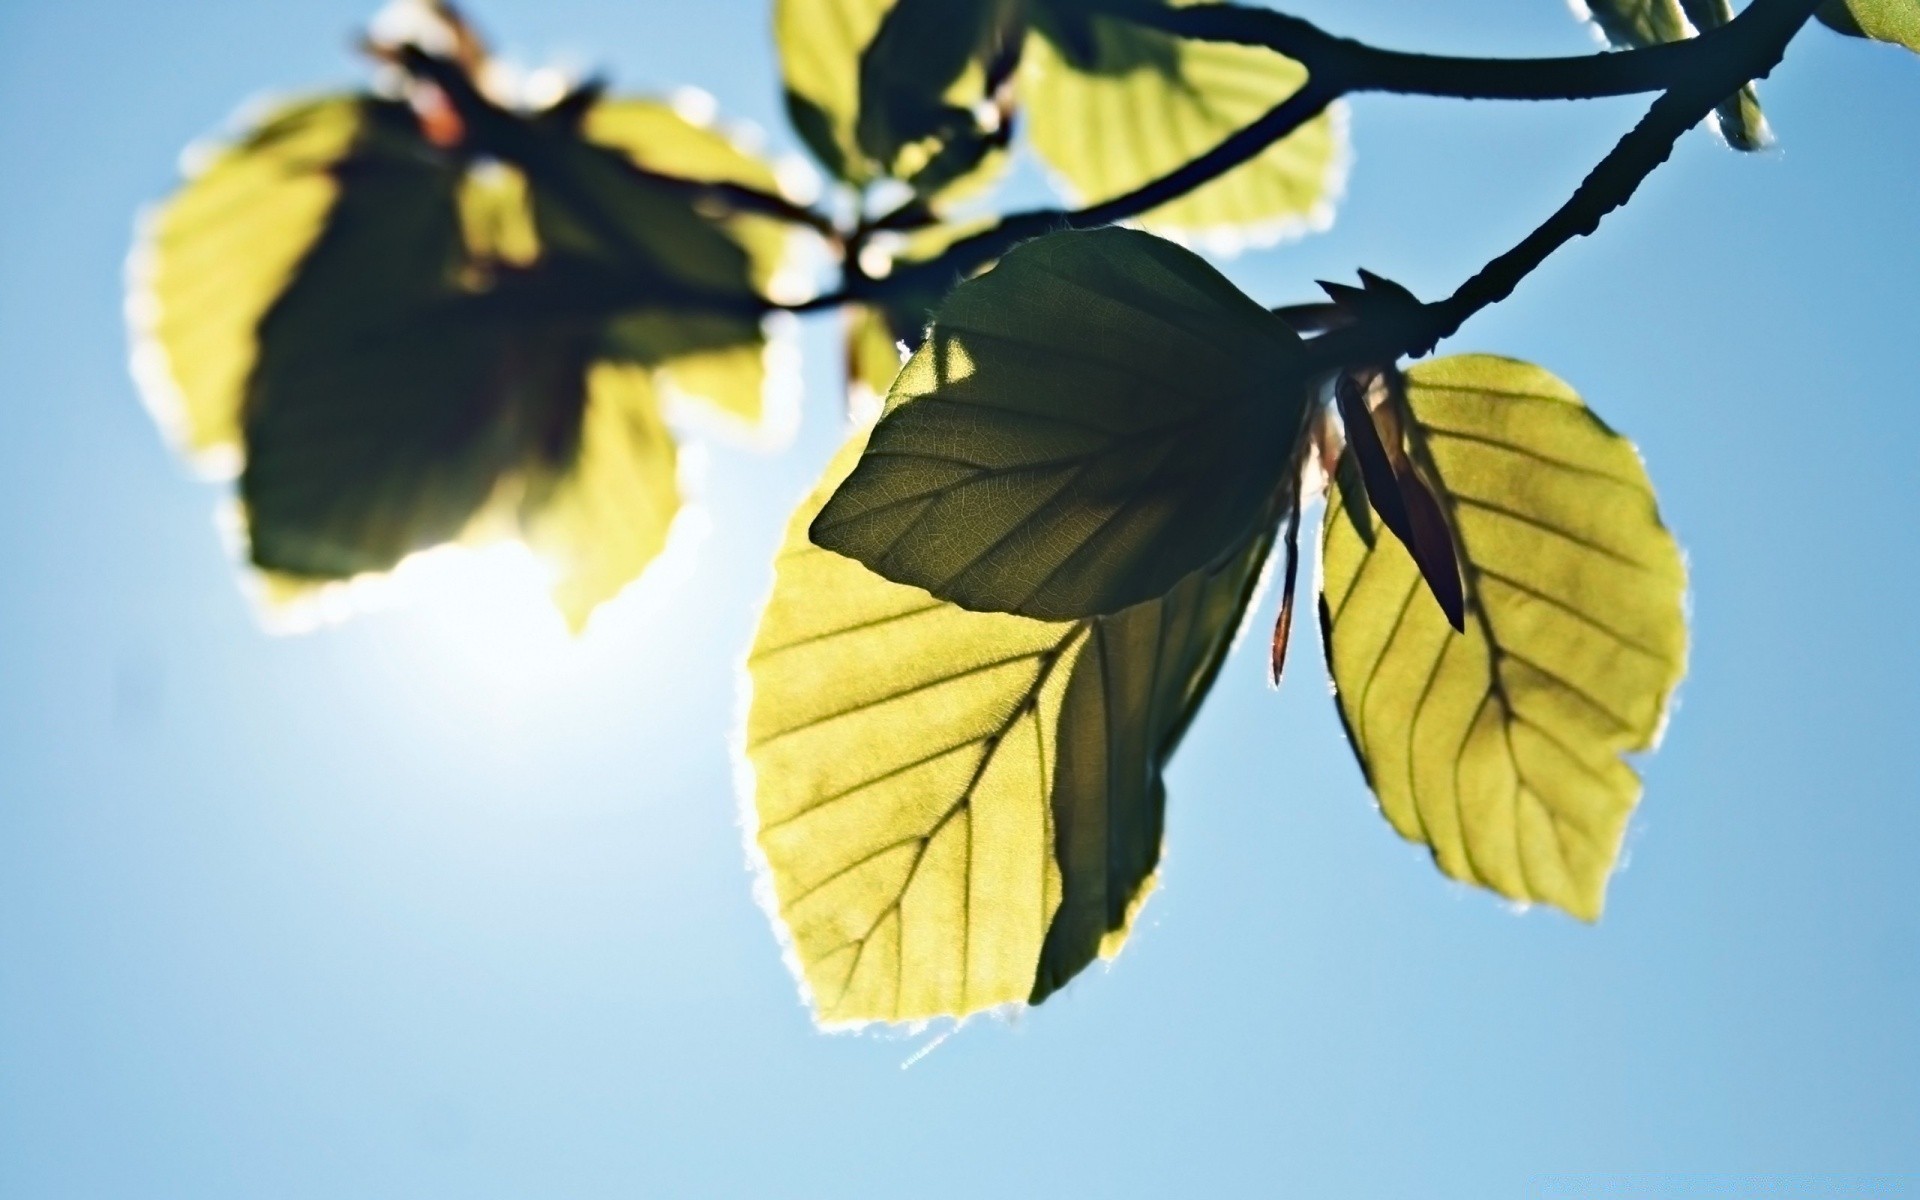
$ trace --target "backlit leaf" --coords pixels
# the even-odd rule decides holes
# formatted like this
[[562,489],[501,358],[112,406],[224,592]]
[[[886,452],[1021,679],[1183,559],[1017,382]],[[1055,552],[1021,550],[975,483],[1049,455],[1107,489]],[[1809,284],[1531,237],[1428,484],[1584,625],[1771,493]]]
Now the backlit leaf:
[[239,467],[241,402],[257,347],[256,328],[313,243],[340,189],[329,169],[362,132],[363,101],[339,96],[298,101],[269,113],[235,142],[209,154],[174,198],[152,216],[133,263],[129,306],[135,340],[135,364],[144,395],[157,417],[188,453]]
[[816,543],[859,559],[888,578],[921,587],[965,607],[1057,619],[1111,612],[1160,596],[1193,571],[1223,562],[1268,515],[1308,410],[1298,337],[1197,257],[1170,243],[1130,229],[1055,234],[1018,247],[986,274],[957,288],[940,308],[925,342],[901,372],[864,458],[821,513],[812,530]]
[[[1074,5],[1054,1],[1035,5],[1035,37],[1030,38],[1019,78],[1034,148],[1078,203],[1096,203],[1130,191],[1205,153],[1291,95],[1306,80],[1303,67],[1261,48],[1178,39],[1116,18],[1073,12]],[[1149,230],[1196,237],[1225,250],[1326,226],[1343,183],[1346,155],[1343,127],[1337,113],[1317,117],[1243,166],[1147,214],[1141,221]]]
[[[244,461],[240,484],[252,560],[280,595],[391,568],[411,553],[441,543],[520,535],[544,553],[560,575],[555,597],[576,628],[657,552],[677,503],[673,447],[658,412],[662,394],[697,397],[750,424],[762,419],[766,345],[755,294],[783,257],[789,233],[771,219],[721,207],[703,183],[778,190],[771,169],[720,135],[652,101],[599,101],[589,108],[488,116],[479,129],[499,155],[477,157],[428,137],[408,104],[350,96],[287,107],[220,153],[152,221],[131,299],[143,385],[190,449]],[[688,293],[719,299],[716,307],[687,307]],[[476,127],[456,121],[439,135],[468,136]]]
[[823,1024],[915,1020],[1043,999],[1097,956],[1116,953],[1158,864],[1164,807],[1162,769],[1221,662],[1271,541],[1264,529],[1234,551],[1220,570],[1183,580],[1167,597],[1114,615],[1060,623],[962,610],[808,543],[807,526],[860,453],[858,440],[843,451],[791,523],[749,662],[753,691],[746,732],[756,839],[804,989]]
[[1920,0],[1829,0],[1815,14],[1823,23],[1841,33],[1897,44],[1920,53]]
[[[1575,0],[1576,11],[1591,19],[1609,44],[1617,48],[1636,48],[1683,40],[1696,32],[1717,28],[1732,19],[1730,0]],[[1729,145],[1743,151],[1761,150],[1773,141],[1759,104],[1754,86],[1750,83],[1715,109],[1715,126]]]
[[1385,815],[1401,835],[1429,846],[1443,872],[1517,900],[1550,903],[1585,919],[1596,919],[1641,782],[1620,756],[1652,747],[1685,664],[1684,568],[1634,448],[1591,414],[1568,387],[1536,366],[1484,356],[1461,356],[1416,366],[1407,372],[1408,442],[1427,469],[1455,533],[1467,598],[1466,631],[1453,633],[1407,552],[1359,496],[1357,464],[1344,455],[1328,501],[1323,534],[1321,623],[1343,723]]
[[775,0],[775,27],[789,114],[802,138],[832,175],[859,188],[884,177],[908,181],[923,195],[955,200],[993,178],[1006,166],[1003,130],[979,123],[974,107],[990,101],[988,70],[998,55],[1018,48],[1001,46],[1002,33],[1017,27],[1015,0]]
[[536,478],[528,488],[521,517],[527,543],[556,567],[555,600],[576,632],[598,605],[617,596],[662,550],[679,504],[675,442],[663,421],[648,373],[638,368],[602,362],[588,372],[586,406],[577,449],[562,469]]

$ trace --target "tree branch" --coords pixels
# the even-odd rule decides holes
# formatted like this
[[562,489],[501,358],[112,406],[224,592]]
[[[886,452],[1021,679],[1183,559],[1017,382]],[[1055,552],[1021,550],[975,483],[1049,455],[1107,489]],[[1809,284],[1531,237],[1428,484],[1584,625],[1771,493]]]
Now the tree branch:
[[1523,279],[1571,239],[1593,233],[1606,215],[1626,203],[1649,174],[1667,160],[1680,136],[1705,120],[1718,103],[1750,79],[1764,77],[1778,64],[1792,38],[1811,17],[1820,0],[1756,0],[1739,18],[1715,33],[1717,53],[1663,93],[1644,116],[1589,173],[1566,203],[1516,245],[1490,262],[1444,300],[1369,314],[1366,320],[1312,340],[1310,353],[1317,366],[1326,369],[1425,355],[1480,310],[1509,296]]

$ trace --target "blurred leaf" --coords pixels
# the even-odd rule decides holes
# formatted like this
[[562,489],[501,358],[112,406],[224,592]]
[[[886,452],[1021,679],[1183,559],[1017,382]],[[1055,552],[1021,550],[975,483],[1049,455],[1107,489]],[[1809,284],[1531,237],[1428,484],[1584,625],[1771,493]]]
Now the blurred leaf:
[[891,580],[918,586],[965,607],[1056,619],[1107,613],[1164,595],[1192,571],[1219,564],[1275,514],[1274,501],[1307,412],[1307,389],[1297,336],[1192,253],[1137,230],[1104,229],[1043,237],[1012,250],[992,271],[957,288],[939,310],[925,343],[901,372],[863,460],[820,513],[811,533],[818,544],[858,559]]
[[991,100],[989,72],[1000,55],[1018,47],[1007,44],[1021,8],[1017,0],[775,0],[775,22],[789,114],[803,140],[832,175],[859,188],[885,177],[910,182],[921,195],[951,201],[972,193],[999,175],[1006,165],[1004,130],[980,124],[974,108]]
[[1044,999],[1096,956],[1116,954],[1158,863],[1164,807],[1163,768],[1220,664],[1271,541],[1264,529],[1232,551],[1220,572],[1189,577],[1164,598],[1111,616],[1059,623],[964,611],[808,543],[807,527],[861,451],[857,441],[845,448],[791,522],[749,663],[754,691],[745,729],[760,847],[806,993],[822,1023],[913,1020]]
[[189,454],[227,457],[237,469],[240,450],[239,417],[249,372],[257,351],[256,328],[316,239],[341,186],[329,169],[363,131],[361,100],[338,96],[299,101],[271,111],[236,141],[212,153],[175,196],[149,218],[130,281],[136,368],[145,396],[161,422]]
[[[1730,0],[1583,0],[1589,17],[1612,47],[1635,48],[1682,40],[1699,31],[1721,27],[1732,19]],[[1736,150],[1753,151],[1769,146],[1773,140],[1758,101],[1755,87],[1750,82],[1716,109],[1715,124],[1723,139]]]
[[1412,558],[1358,498],[1358,468],[1351,453],[1343,456],[1327,505],[1322,552],[1322,626],[1343,723],[1386,817],[1403,836],[1430,846],[1442,871],[1516,900],[1548,903],[1595,920],[1641,783],[1619,756],[1652,747],[1685,664],[1684,570],[1678,549],[1659,518],[1651,486],[1633,446],[1594,417],[1565,384],[1530,364],[1483,356],[1461,356],[1416,366],[1407,373],[1408,443],[1428,471],[1456,534],[1467,593],[1467,631],[1456,635],[1426,590]]
[[[1302,66],[1261,48],[1178,39],[1122,20],[1083,12],[1068,0],[1043,0],[1035,5],[1035,29],[1022,64],[1020,84],[1035,150],[1078,203],[1097,203],[1128,192],[1206,153],[1298,90],[1307,76]],[[1171,235],[1200,237],[1227,249],[1245,242],[1263,243],[1305,228],[1324,227],[1343,183],[1346,148],[1339,118],[1324,113],[1244,165],[1143,217],[1145,228]]]
[[[677,504],[673,445],[659,414],[660,392],[698,397],[748,424],[762,420],[766,370],[757,289],[777,270],[789,237],[779,222],[726,207],[703,183],[775,189],[772,170],[719,135],[652,101],[603,101],[572,115],[489,113],[477,128],[491,155],[430,140],[407,104],[349,96],[288,107],[221,153],[154,220],[132,301],[148,393],[176,399],[189,449],[245,452],[241,485],[253,560],[281,595],[383,569],[432,544],[520,534],[557,565],[559,602],[576,628],[656,554]],[[476,123],[461,119],[439,130],[468,137]]]
[[522,522],[527,543],[558,568],[554,598],[574,630],[581,630],[595,607],[619,594],[663,548],[680,501],[676,481],[676,446],[662,419],[649,375],[640,368],[601,362],[588,372],[587,397],[577,448],[563,468],[536,478],[523,502]]
[[1892,43],[1920,53],[1920,0],[1828,0],[1815,14],[1824,24],[1844,34]]

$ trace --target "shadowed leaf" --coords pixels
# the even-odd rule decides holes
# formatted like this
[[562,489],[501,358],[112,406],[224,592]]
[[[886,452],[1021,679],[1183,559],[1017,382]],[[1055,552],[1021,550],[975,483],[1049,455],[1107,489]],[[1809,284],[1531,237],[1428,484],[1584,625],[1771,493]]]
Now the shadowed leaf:
[[1111,612],[1164,594],[1189,573],[1224,561],[1267,515],[1302,428],[1308,398],[1297,336],[1194,255],[1146,233],[1110,229],[1055,235],[1019,246],[989,273],[956,289],[937,314],[926,341],[901,372],[863,460],[814,522],[815,542],[858,559],[888,578],[922,587],[965,607],[1057,619]]
[[832,175],[859,188],[882,177],[909,181],[923,195],[951,201],[996,178],[1006,164],[1004,130],[980,125],[972,109],[990,99],[988,71],[1000,56],[1002,31],[1017,28],[1017,0],[776,0],[775,26],[789,113],[803,140]]
[[1452,632],[1400,540],[1380,536],[1375,513],[1350,499],[1359,483],[1355,458],[1344,455],[1328,500],[1323,534],[1321,620],[1342,719],[1383,812],[1401,835],[1429,846],[1443,872],[1517,900],[1550,903],[1585,919],[1596,919],[1640,782],[1620,756],[1652,747],[1685,665],[1684,571],[1678,550],[1659,518],[1650,484],[1633,447],[1599,421],[1563,383],[1531,365],[1483,356],[1461,356],[1416,366],[1407,372],[1408,442],[1427,469],[1457,534],[1467,602],[1466,632]]
[[754,773],[755,838],[768,863],[774,899],[817,1019],[836,1024],[954,1016],[1049,995],[1097,955],[1116,953],[1158,862],[1165,797],[1160,773],[1225,653],[1270,542],[1264,533],[1237,548],[1220,571],[1183,580],[1168,597],[1112,616],[1057,623],[958,609],[807,542],[806,528],[860,452],[857,442],[843,451],[791,522],[749,662],[753,691],[745,748]]
[[[133,308],[147,393],[169,402],[189,450],[222,450],[244,462],[240,483],[253,561],[284,592],[386,569],[436,543],[519,535],[538,545],[560,573],[556,596],[576,628],[657,552],[677,502],[673,448],[658,414],[658,389],[697,397],[750,424],[763,416],[764,341],[754,296],[784,254],[787,232],[769,219],[708,208],[700,183],[773,187],[772,171],[718,135],[651,101],[613,101],[526,117],[498,112],[484,130],[508,161],[475,160],[463,147],[432,142],[407,104],[349,96],[286,107],[218,155],[155,218],[135,281]],[[741,301],[742,314],[685,308],[687,291]]]

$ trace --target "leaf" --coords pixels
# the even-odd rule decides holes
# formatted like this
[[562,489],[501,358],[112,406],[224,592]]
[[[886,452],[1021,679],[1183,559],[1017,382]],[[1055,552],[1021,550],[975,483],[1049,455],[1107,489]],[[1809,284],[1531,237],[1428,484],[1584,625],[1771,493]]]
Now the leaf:
[[960,1016],[1009,1003],[1042,1001],[1096,956],[1117,953],[1159,861],[1164,809],[1162,770],[1221,662],[1272,539],[1265,529],[1236,549],[1222,570],[1184,579],[1168,597],[1111,616],[1060,623],[961,610],[808,543],[806,529],[860,452],[858,439],[841,453],[791,522],[749,662],[753,690],[745,733],[757,844],[803,989],[822,1024]]
[[[1034,149],[1077,203],[1096,203],[1126,193],[1189,162],[1251,123],[1299,89],[1307,75],[1301,66],[1261,48],[1177,39],[1117,18],[1080,13],[1062,0],[1035,4],[1036,36],[1030,39],[1019,77]],[[1230,173],[1144,215],[1142,225],[1158,233],[1201,238],[1223,250],[1326,227],[1344,179],[1346,152],[1343,125],[1337,113],[1323,114]]]
[[134,360],[143,395],[161,425],[187,453],[237,469],[240,456],[239,419],[247,377],[257,352],[256,327],[309,250],[338,194],[340,182],[329,172],[362,130],[362,102],[351,97],[333,96],[293,102],[270,112],[236,141],[208,154],[176,195],[149,217],[131,268],[129,309],[135,345]]
[[334,578],[387,569],[411,551],[456,537],[518,455],[515,430],[532,390],[567,374],[563,363],[550,364],[554,379],[541,379],[524,354],[462,306],[465,252],[458,206],[459,172],[446,158],[417,152],[411,115],[403,106],[370,101],[360,105],[361,129],[350,152],[329,167],[340,188],[322,230],[258,327],[258,357],[247,376],[243,424],[247,453],[241,484],[255,565],[288,574]]
[[888,578],[923,588],[965,607],[1056,619],[1107,613],[1164,595],[1185,576],[1231,556],[1269,515],[1309,407],[1298,338],[1195,255],[1137,230],[1105,229],[1044,237],[1012,250],[992,271],[957,288],[939,310],[923,346],[902,370],[863,460],[824,508],[811,530],[816,543],[858,559]]
[[[1730,0],[1576,0],[1576,11],[1591,20],[1609,44],[1617,48],[1636,48],[1683,40],[1696,32],[1720,27],[1732,19]],[[1736,150],[1755,151],[1772,144],[1773,138],[1760,107],[1754,85],[1750,82],[1716,108],[1714,124],[1726,142]]]
[[591,367],[586,383],[587,397],[578,448],[564,468],[535,481],[523,503],[521,520],[527,543],[558,568],[553,597],[576,633],[599,605],[617,596],[662,551],[679,504],[675,443],[661,416],[649,375],[642,369],[603,362]]
[[1535,366],[1486,356],[1461,356],[1416,366],[1407,372],[1408,444],[1426,468],[1457,537],[1467,601],[1466,632],[1453,634],[1405,549],[1358,499],[1358,468],[1350,453],[1341,457],[1323,529],[1321,622],[1343,723],[1385,816],[1404,837],[1430,846],[1443,872],[1517,900],[1550,903],[1584,919],[1596,919],[1640,782],[1620,756],[1652,747],[1685,664],[1684,568],[1633,446],[1593,416],[1566,385]]
[[975,105],[991,100],[989,68],[1018,5],[1007,0],[775,0],[775,29],[789,114],[802,139],[831,174],[858,189],[885,177],[908,181],[923,195],[952,201],[977,190],[1004,170],[1006,129],[983,127],[973,115]]
[[1815,12],[1818,19],[1832,29],[1850,36],[1869,38],[1903,46],[1920,53],[1920,3],[1915,0],[1829,0]]
[[[788,233],[768,219],[710,205],[703,183],[773,187],[772,169],[717,134],[652,101],[607,101],[484,118],[499,160],[431,141],[407,104],[351,96],[284,109],[219,156],[156,218],[132,307],[148,337],[149,391],[184,397],[188,445],[245,459],[240,481],[252,561],[281,596],[392,567],[411,553],[440,543],[519,535],[544,553],[559,573],[555,598],[576,628],[657,553],[677,504],[674,449],[659,411],[662,395],[698,397],[750,423],[762,419],[766,345],[754,293],[783,255]],[[683,305],[688,290],[744,301],[741,313]],[[471,124],[455,120],[439,136],[468,136]]]

